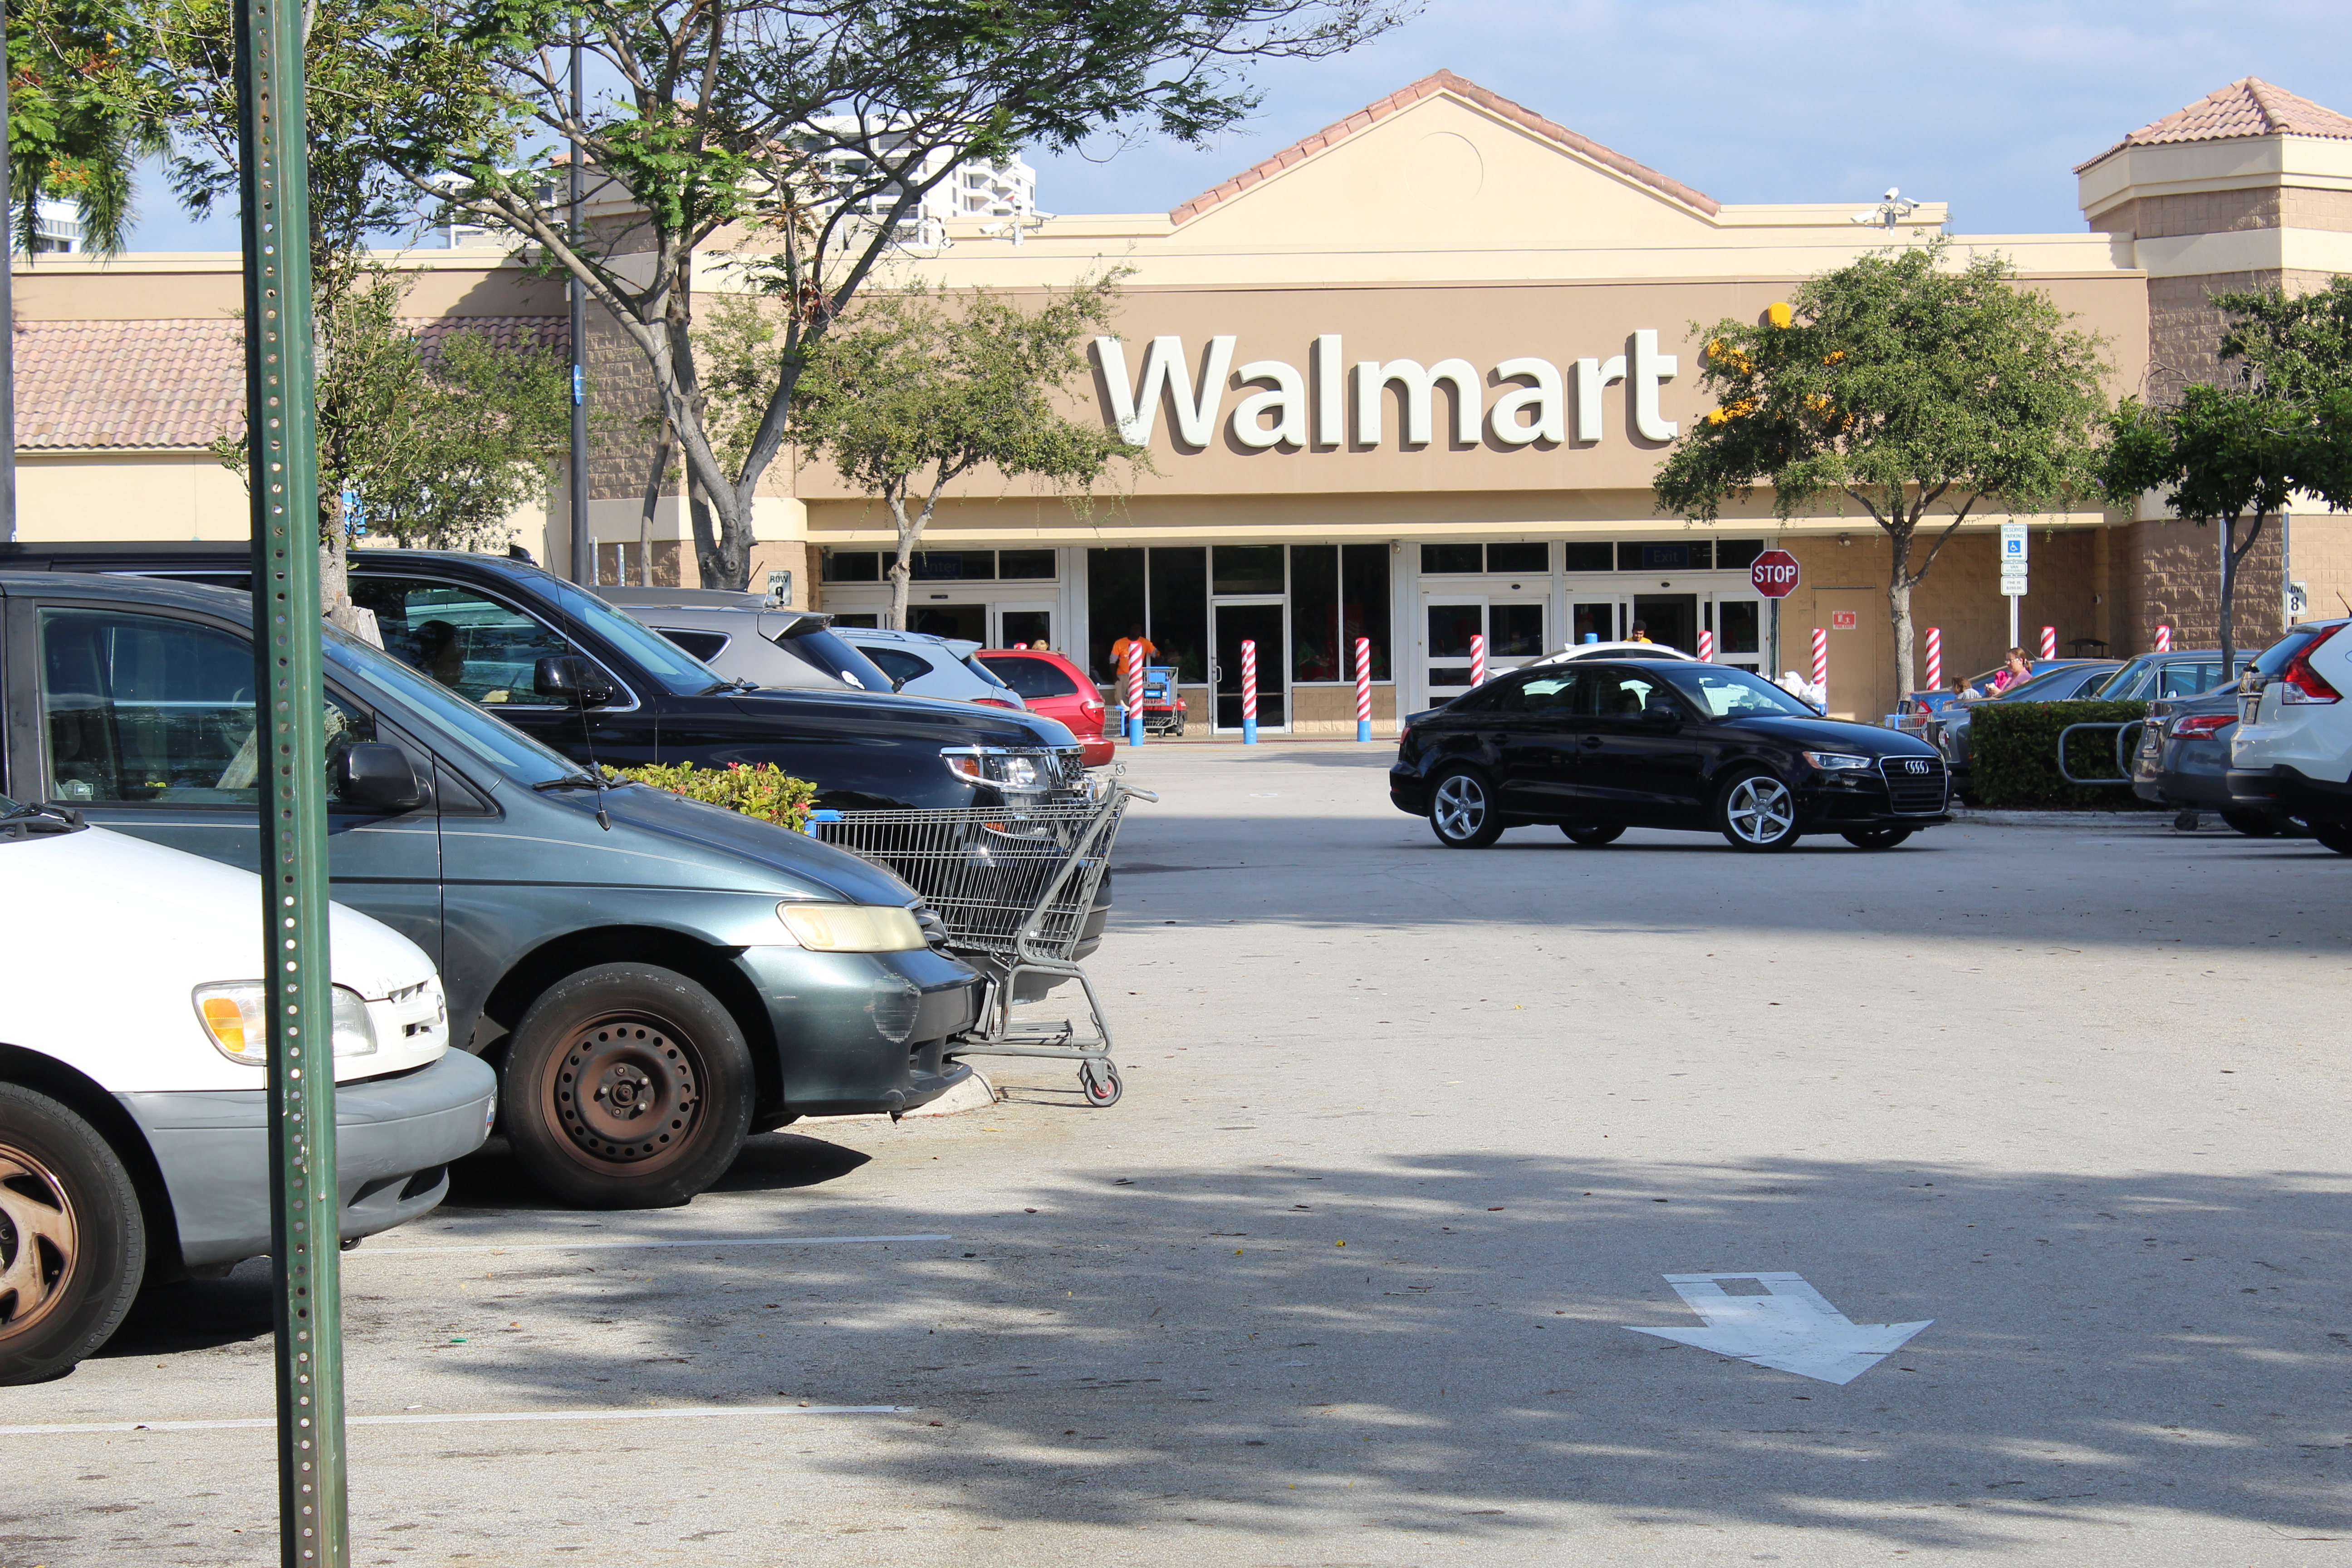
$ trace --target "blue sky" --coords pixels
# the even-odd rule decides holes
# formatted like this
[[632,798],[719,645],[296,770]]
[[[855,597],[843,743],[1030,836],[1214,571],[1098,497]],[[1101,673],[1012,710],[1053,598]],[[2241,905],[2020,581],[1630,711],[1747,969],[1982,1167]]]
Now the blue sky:
[[[1056,213],[1164,210],[1431,70],[1445,67],[1726,202],[1864,201],[1892,184],[1918,198],[1950,202],[1958,233],[2080,231],[2072,167],[2137,127],[2241,77],[2255,76],[2352,114],[2352,7],[2310,0],[1968,0],[1832,4],[1784,0],[1431,0],[1415,20],[1347,57],[1264,69],[1265,103],[1255,119],[1202,151],[1155,143],[1041,158],[1040,205]],[[178,214],[159,181],[146,180],[134,249],[234,247],[233,212],[197,226]]]

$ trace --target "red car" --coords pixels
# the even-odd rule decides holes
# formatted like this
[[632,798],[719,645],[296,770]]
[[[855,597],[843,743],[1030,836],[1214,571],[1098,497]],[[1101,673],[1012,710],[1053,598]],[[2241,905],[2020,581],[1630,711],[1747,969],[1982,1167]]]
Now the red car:
[[1076,665],[1060,653],[1042,649],[981,650],[975,655],[1026,701],[1029,711],[1058,721],[1069,728],[1081,744],[1083,765],[1092,767],[1108,763],[1116,752],[1116,742],[1103,734],[1106,709],[1095,686]]

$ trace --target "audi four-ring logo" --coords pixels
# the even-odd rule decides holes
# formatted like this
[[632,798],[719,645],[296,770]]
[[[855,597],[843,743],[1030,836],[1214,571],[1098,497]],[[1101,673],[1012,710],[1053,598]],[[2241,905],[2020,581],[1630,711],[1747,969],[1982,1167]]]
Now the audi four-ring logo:
[[1906,770],[1915,773],[1924,773],[1930,771],[1927,761],[1917,759],[1909,759],[1905,762]]

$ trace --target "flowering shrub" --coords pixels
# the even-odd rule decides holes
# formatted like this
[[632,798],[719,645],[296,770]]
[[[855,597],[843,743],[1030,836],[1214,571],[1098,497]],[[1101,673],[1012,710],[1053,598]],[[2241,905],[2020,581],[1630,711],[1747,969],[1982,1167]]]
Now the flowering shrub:
[[803,831],[817,792],[814,784],[789,775],[772,764],[732,764],[721,769],[697,769],[691,763],[667,766],[658,765],[614,770],[619,775],[695,800],[722,807],[797,831]]

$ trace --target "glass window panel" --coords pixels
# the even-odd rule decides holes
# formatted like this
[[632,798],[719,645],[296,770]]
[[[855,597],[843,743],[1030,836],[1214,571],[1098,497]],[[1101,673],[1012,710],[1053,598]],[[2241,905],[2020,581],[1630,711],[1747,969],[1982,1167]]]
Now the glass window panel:
[[1427,606],[1428,626],[1428,652],[1431,658],[1466,658],[1472,654],[1471,639],[1484,631],[1484,609],[1479,605],[1433,605]]
[[[1375,682],[1391,679],[1391,548],[1383,544],[1350,544],[1342,548],[1343,636],[1350,650],[1356,637],[1369,638],[1371,646],[1370,676]],[[1348,679],[1354,679],[1353,655],[1349,651],[1345,666]]]
[[987,634],[987,607],[982,604],[929,603],[910,602],[906,629],[933,636],[985,644]]
[[[1180,682],[1199,684],[1207,680],[1209,637],[1206,549],[1193,548],[1152,549],[1149,553],[1150,581],[1150,637],[1155,647],[1154,663],[1177,668]],[[1270,547],[1277,561],[1274,568],[1278,586],[1281,546]]]
[[1421,570],[1424,574],[1476,574],[1483,570],[1482,547],[1477,544],[1424,544],[1421,546]]
[[1762,540],[1720,540],[1716,542],[1716,563],[1717,569],[1747,570],[1766,547]]
[[729,634],[677,628],[656,627],[662,636],[698,659],[707,662],[722,653],[730,640]]
[[1055,553],[1052,549],[1022,551],[1005,551],[997,552],[997,574],[1001,579],[1022,580],[1051,580],[1056,576]]
[[1572,625],[1570,642],[1577,643],[1617,641],[1615,601],[1574,604],[1571,608]]
[[822,570],[823,580],[827,583],[875,582],[880,580],[880,558],[877,552],[826,550],[823,554]]
[[1497,604],[1490,606],[1490,656],[1508,658],[1535,657],[1546,652],[1543,637],[1545,608],[1541,604]]
[[992,656],[985,661],[1013,689],[1025,699],[1043,700],[1076,694],[1078,689],[1066,672],[1058,666],[1044,659],[1015,656]]
[[1352,674],[1348,652],[1342,646],[1339,545],[1291,546],[1291,628],[1294,679],[1300,681],[1341,681]]
[[1727,601],[1716,605],[1718,626],[1718,651],[1725,654],[1756,654],[1760,652],[1760,605],[1754,601]]
[[1694,567],[1694,548],[1691,544],[1644,542],[1640,547],[1640,569],[1645,572],[1689,570]]
[[1614,568],[1615,547],[1608,542],[1568,542],[1562,545],[1564,570],[1571,573],[1609,571]]
[[1005,646],[1025,646],[1041,649],[1050,647],[1052,612],[1042,610],[1004,610],[1000,616],[1003,640]]
[[354,603],[375,613],[384,651],[467,698],[485,705],[549,705],[536,691],[536,666],[540,658],[572,655],[578,651],[569,641],[536,619],[467,588],[425,580],[352,574],[349,586]]
[[1548,574],[1549,570],[1549,546],[1544,542],[1491,543],[1486,548],[1486,570],[1495,573]]
[[1578,678],[1572,671],[1528,678],[1519,688],[1525,710],[1561,716],[1574,711]]
[[1092,678],[1107,684],[1117,678],[1109,655],[1112,643],[1144,625],[1148,614],[1145,586],[1145,551],[1139,548],[1090,549],[1087,552],[1087,586],[1088,605],[1087,644],[1083,661]]
[[1285,590],[1283,545],[1214,547],[1214,592],[1220,595],[1236,595],[1282,594]]
[[841,613],[831,616],[832,624],[837,626],[853,627],[877,628],[879,625],[879,616],[876,613]]
[[911,579],[918,581],[987,580],[995,576],[995,560],[993,552],[918,552],[910,561]]

